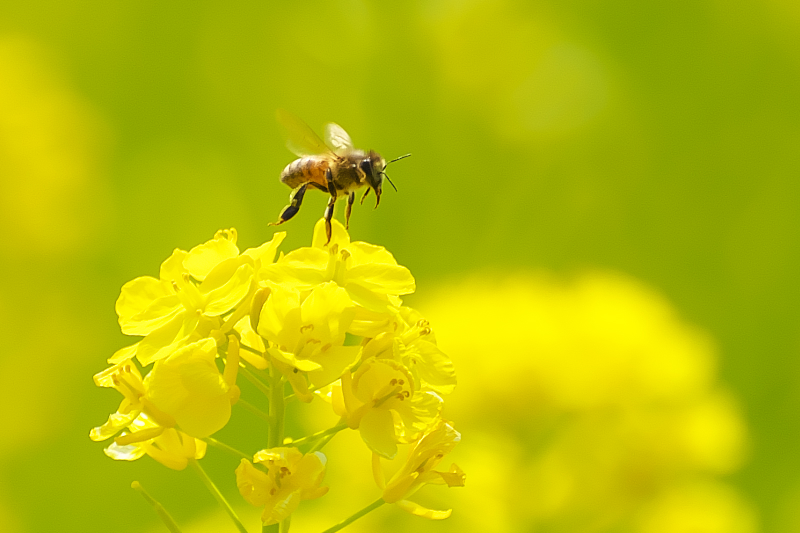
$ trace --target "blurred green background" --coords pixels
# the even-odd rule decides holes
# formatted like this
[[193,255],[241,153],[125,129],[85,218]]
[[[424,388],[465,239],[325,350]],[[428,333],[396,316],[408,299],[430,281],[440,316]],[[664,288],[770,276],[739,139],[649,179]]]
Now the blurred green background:
[[[91,377],[114,351],[128,343],[117,326],[114,305],[122,283],[141,275],[153,275],[175,247],[187,249],[208,239],[220,228],[237,227],[242,249],[268,240],[289,192],[277,177],[291,159],[274,121],[276,107],[291,110],[319,132],[327,120],[342,124],[359,147],[376,149],[388,159],[409,152],[414,155],[389,169],[399,193],[386,188],[380,208],[354,206],[351,237],[385,246],[417,277],[417,294],[406,301],[423,309],[434,291],[477,273],[500,280],[506,273],[548,272],[563,275],[594,269],[625,273],[664,297],[684,321],[709,333],[719,357],[717,374],[748,430],[742,466],[720,474],[752,511],[756,531],[800,531],[800,79],[800,4],[791,0],[552,1],[298,2],[291,6],[260,2],[79,2],[10,1],[0,4],[0,217],[2,228],[0,308],[4,347],[0,353],[0,414],[4,425],[0,448],[0,528],[4,531],[158,531],[161,525],[128,483],[136,478],[159,497],[180,522],[191,522],[215,504],[190,471],[174,473],[146,458],[131,464],[113,463],[87,435],[116,408],[118,396],[93,386]],[[325,196],[311,193],[290,225],[283,251],[310,244],[311,228],[324,210]],[[483,494],[479,476],[436,497],[467,517],[450,492]],[[320,518],[319,531],[367,502],[358,501]],[[437,330],[439,343],[459,367],[459,354],[448,348],[447,331]],[[228,463],[209,453],[209,470],[224,473]],[[506,530],[558,531],[520,522]],[[456,531],[453,525],[425,523],[426,531]],[[224,431],[246,433],[247,416]],[[401,512],[382,508],[384,528]],[[416,527],[420,519],[397,518],[398,528]],[[628,531],[597,525],[573,531]],[[228,478],[220,485],[234,499],[235,483]],[[467,383],[453,395],[479,393]],[[458,415],[469,428],[469,410]],[[472,446],[465,432],[463,454]]]

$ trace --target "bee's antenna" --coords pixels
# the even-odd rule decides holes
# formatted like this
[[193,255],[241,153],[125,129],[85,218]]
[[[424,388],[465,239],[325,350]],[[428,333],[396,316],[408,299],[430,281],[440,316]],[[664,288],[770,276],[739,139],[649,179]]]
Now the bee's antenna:
[[[410,153],[398,157],[392,160],[387,162],[384,168],[389,165],[389,164],[408,157],[412,155]],[[387,174],[383,171],[379,173],[384,176],[391,185],[396,192],[397,192],[397,188],[396,187]]]
[[403,155],[392,160],[386,163],[386,167],[389,164],[397,161],[411,156],[413,154],[409,153],[404,155]]
[[395,191],[397,192],[397,188],[396,187],[389,177],[385,172],[381,171],[380,174],[383,175],[392,186]]

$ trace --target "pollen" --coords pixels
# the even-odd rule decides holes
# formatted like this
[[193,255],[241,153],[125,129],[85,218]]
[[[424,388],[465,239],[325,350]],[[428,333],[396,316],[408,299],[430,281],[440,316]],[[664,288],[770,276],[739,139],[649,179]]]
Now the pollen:
[[410,392],[408,391],[399,391],[395,396],[395,398],[402,402],[406,399],[410,397]]

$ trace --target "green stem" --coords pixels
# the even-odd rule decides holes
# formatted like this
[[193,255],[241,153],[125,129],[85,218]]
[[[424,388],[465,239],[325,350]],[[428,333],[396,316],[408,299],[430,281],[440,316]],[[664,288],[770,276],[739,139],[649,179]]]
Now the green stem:
[[283,445],[284,429],[284,421],[285,411],[283,377],[279,370],[271,364],[270,371],[269,418],[270,422],[268,441],[268,448],[278,447]]
[[[269,373],[270,381],[269,412],[270,421],[268,439],[268,448],[278,447],[283,446],[285,409],[284,386],[283,376],[273,363],[271,364]],[[289,524],[288,519],[278,524],[267,526],[262,526],[262,533],[288,533]]]
[[207,437],[201,440],[205,441],[208,444],[214,447],[224,451],[239,458],[244,458],[252,461],[253,458],[252,455],[247,454],[236,449],[211,437]]
[[240,533],[247,533],[247,531],[230,505],[219,490],[214,483],[208,476],[197,460],[190,460],[189,462],[198,474],[201,479],[211,493],[227,513],[235,524]]
[[323,533],[334,533],[342,529],[363,516],[376,509],[385,503],[383,499],[379,497],[379,499],[351,516],[343,521],[324,531]]
[[264,352],[261,351],[251,347],[242,343],[241,342],[240,347],[240,348],[246,350],[250,352],[258,355],[262,357],[264,356]]
[[243,399],[239,398],[236,403],[236,405],[239,405],[257,416],[267,422],[271,421],[270,420],[269,414],[263,411],[257,407]]
[[134,481],[131,486],[131,487],[139,492],[145,499],[149,503],[150,503],[167,528],[172,533],[181,533],[179,528],[171,516],[162,505],[151,496],[141,485],[138,481]]
[[266,396],[269,397],[270,395],[270,391],[269,387],[265,384],[251,371],[245,366],[239,366],[239,372]]
[[326,436],[335,434],[342,430],[346,429],[349,425],[345,422],[342,422],[337,425],[332,427],[307,436],[292,441],[289,445],[292,446],[300,446],[308,442],[312,442],[318,439],[322,438]]

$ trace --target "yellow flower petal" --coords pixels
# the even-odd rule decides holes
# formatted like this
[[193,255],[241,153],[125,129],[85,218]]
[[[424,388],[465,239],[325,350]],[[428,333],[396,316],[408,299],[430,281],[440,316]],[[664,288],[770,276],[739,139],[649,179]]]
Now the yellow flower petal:
[[205,437],[215,432],[225,425],[230,417],[231,408],[229,396],[229,387],[225,382],[214,361],[217,350],[215,341],[211,339],[204,339],[178,350],[168,357],[157,362],[150,374],[144,379],[148,398],[157,408],[173,417],[180,428],[185,432],[195,437]]
[[359,425],[359,430],[362,438],[369,448],[374,452],[388,459],[393,459],[397,453],[397,443],[395,437],[395,426],[394,417],[390,411],[379,409],[371,409],[364,414]]
[[[203,311],[208,316],[217,316],[227,312],[235,307],[249,292],[253,270],[252,265],[247,263],[242,264],[243,258],[237,258],[218,265],[200,286],[200,290],[206,294],[206,305]],[[235,271],[229,272],[232,267]]]
[[403,510],[413,515],[418,516],[432,520],[440,520],[448,518],[452,514],[452,509],[441,511],[443,510],[434,510],[423,507],[420,505],[407,500],[401,500],[396,503],[397,506]]
[[239,255],[239,251],[236,245],[236,229],[218,231],[214,239],[208,241],[191,249],[184,260],[183,265],[196,280],[203,281],[206,277],[214,268],[225,260],[237,257]]
[[127,335],[145,335],[169,322],[179,313],[184,311],[177,296],[161,281],[149,276],[144,276],[135,279],[123,285],[120,295],[115,305],[115,309],[119,317],[119,323],[123,333]]
[[285,238],[287,232],[276,232],[271,240],[256,248],[247,249],[243,254],[252,258],[256,261],[260,261],[262,265],[273,263],[277,249]]
[[133,461],[145,455],[145,451],[144,447],[136,444],[126,445],[118,445],[115,443],[111,443],[108,447],[104,449],[105,454],[109,457],[115,460]]
[[346,229],[340,222],[335,219],[331,220],[332,235],[329,244],[327,238],[324,219],[320,218],[316,223],[313,232],[312,243],[312,247],[317,248],[323,248],[327,246],[332,246],[336,245],[340,249],[346,246],[350,243],[350,239]]

